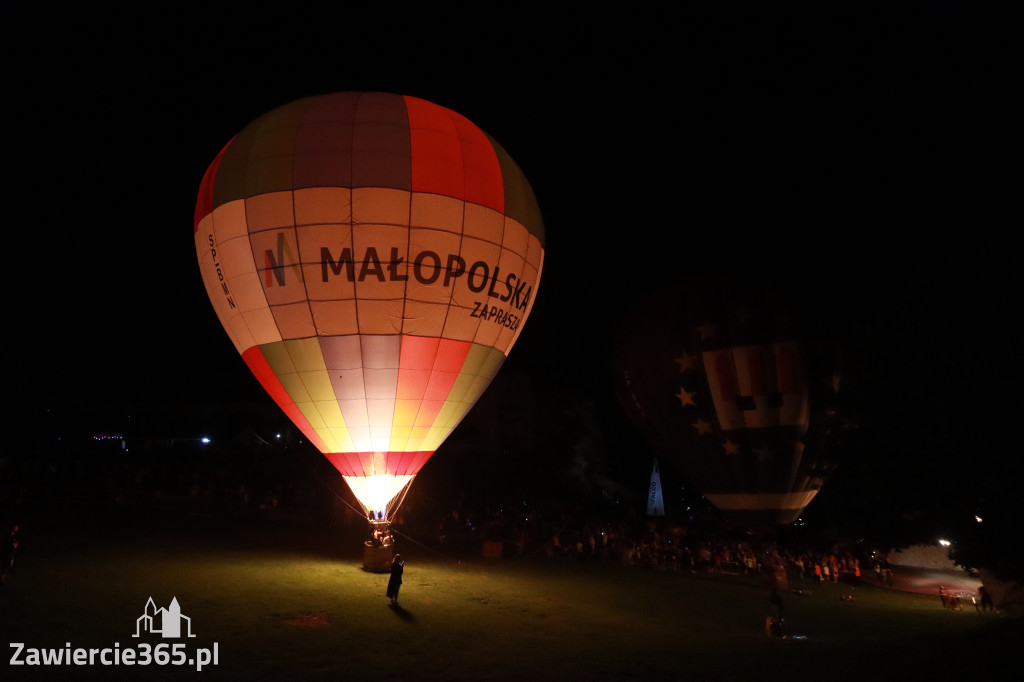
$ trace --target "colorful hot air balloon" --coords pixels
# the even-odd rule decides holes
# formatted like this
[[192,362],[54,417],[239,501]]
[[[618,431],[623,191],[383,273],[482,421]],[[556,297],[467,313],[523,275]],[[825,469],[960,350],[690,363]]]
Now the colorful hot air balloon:
[[413,478],[489,385],[517,339],[535,301],[544,258],[544,232],[536,200],[522,172],[503,149],[465,117],[419,98],[380,93],[340,93],[303,99],[274,110],[251,123],[221,150],[203,177],[195,213],[194,236],[199,265],[211,301],[225,330],[257,379],[290,419],[339,471],[369,516],[388,519]]
[[801,331],[795,312],[766,288],[724,284],[715,286],[668,286],[638,304],[626,321],[619,339],[615,379],[622,406],[664,458],[674,464],[705,498],[734,521],[759,525],[792,523],[816,495],[829,469],[825,445],[829,436],[838,381],[837,357],[829,343],[825,353]]

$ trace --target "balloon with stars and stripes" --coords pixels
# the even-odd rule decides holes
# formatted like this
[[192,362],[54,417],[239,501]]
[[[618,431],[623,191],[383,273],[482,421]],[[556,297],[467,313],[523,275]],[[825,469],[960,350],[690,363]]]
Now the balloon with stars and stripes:
[[831,467],[827,445],[832,425],[839,373],[838,356],[830,342],[819,344],[802,330],[800,318],[770,286],[722,282],[714,284],[665,286],[638,303],[624,322],[617,344],[615,380],[622,407],[663,458],[672,463],[703,496],[730,519],[761,524],[787,524],[793,522],[816,495]]

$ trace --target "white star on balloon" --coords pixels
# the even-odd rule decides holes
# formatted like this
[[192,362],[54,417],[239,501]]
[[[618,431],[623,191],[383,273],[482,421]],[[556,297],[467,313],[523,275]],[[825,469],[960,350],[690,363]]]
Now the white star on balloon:
[[694,368],[695,361],[696,359],[688,353],[684,352],[683,355],[675,359],[675,362],[680,365],[680,373]]
[[688,392],[681,388],[680,392],[676,396],[681,402],[684,405],[696,406],[694,399],[695,392]]
[[693,426],[697,431],[699,435],[704,435],[713,432],[713,428],[711,422],[698,418],[697,422]]

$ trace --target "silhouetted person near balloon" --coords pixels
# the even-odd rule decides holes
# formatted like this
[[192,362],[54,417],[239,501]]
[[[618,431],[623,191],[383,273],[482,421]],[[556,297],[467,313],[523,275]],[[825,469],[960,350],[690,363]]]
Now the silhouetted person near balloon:
[[390,576],[387,587],[386,595],[391,601],[391,606],[397,606],[398,602],[398,596],[402,580],[404,562],[401,558],[401,554],[396,554],[392,561],[390,569]]
[[772,607],[773,615],[767,618],[766,627],[767,633],[781,636],[783,627],[783,604],[781,596],[778,593],[777,589],[773,589],[767,600]]
[[986,587],[983,585],[978,588],[980,600],[980,606],[982,611],[995,610],[994,602]]

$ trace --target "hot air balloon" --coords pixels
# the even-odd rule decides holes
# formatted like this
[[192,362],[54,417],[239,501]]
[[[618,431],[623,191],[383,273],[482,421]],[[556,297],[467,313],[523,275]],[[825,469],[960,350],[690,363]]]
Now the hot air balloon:
[[831,468],[827,447],[833,427],[839,366],[834,344],[814,340],[801,327],[801,318],[780,293],[762,285],[750,286],[735,282],[664,286],[637,304],[626,319],[618,338],[615,380],[620,402],[630,418],[665,460],[671,463],[711,503],[735,523],[760,527],[793,523],[816,495]]
[[209,298],[229,338],[257,379],[294,424],[336,467],[379,531],[387,524],[417,473],[465,416],[495,376],[519,336],[535,302],[544,259],[544,230],[535,197],[522,172],[500,145],[460,114],[422,99],[385,93],[339,93],[302,99],[269,112],[246,127],[220,151],[201,180],[193,230],[198,261]]

